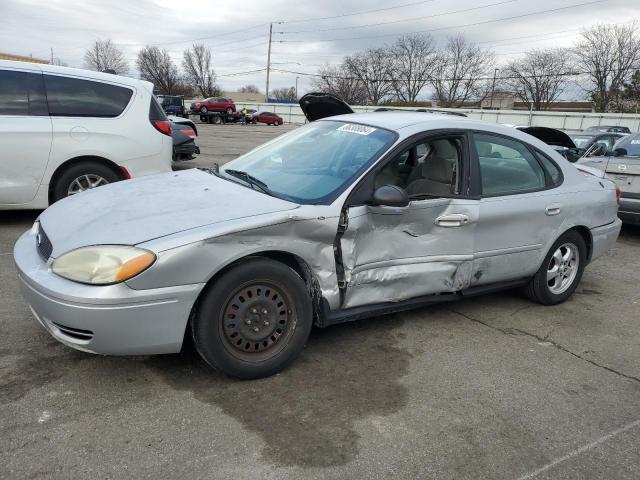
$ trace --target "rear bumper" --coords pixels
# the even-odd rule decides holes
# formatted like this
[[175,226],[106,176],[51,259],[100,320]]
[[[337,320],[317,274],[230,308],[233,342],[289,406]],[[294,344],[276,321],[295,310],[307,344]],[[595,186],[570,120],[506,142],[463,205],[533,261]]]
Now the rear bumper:
[[591,229],[593,244],[591,260],[594,260],[606,253],[615,243],[621,230],[622,221],[618,218],[615,221],[609,224]]
[[623,192],[623,195],[620,200],[620,204],[619,208],[618,213],[619,218],[625,223],[636,224],[640,224],[640,198],[633,198],[625,197]]
[[127,355],[173,353],[178,352],[181,348],[189,315],[202,285],[198,284],[146,290],[134,290],[124,283],[106,286],[91,286],[68,281],[52,273],[48,265],[38,255],[35,248],[35,235],[28,231],[19,239],[14,248],[14,256],[24,296],[38,322],[58,341],[76,349],[93,353],[115,355]]

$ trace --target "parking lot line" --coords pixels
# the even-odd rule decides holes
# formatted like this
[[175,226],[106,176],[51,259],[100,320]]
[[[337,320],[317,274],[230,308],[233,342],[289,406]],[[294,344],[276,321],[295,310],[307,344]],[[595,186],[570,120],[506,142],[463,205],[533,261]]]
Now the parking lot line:
[[622,433],[638,426],[640,426],[640,420],[635,421],[630,423],[601,437],[594,441],[582,446],[563,456],[537,469],[518,478],[518,480],[526,480],[534,478],[540,474],[574,457],[592,449]]

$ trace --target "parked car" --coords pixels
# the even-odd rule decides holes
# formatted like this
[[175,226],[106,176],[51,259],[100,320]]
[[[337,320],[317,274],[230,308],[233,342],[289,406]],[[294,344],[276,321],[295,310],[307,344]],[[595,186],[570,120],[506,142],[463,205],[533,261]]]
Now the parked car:
[[615,242],[620,229],[614,183],[581,173],[546,144],[516,129],[450,115],[388,112],[341,115],[317,120],[331,111],[332,98],[314,93],[299,100],[310,124],[294,130],[218,168],[203,170],[193,169],[116,184],[64,200],[47,209],[15,245],[14,256],[26,298],[37,319],[54,338],[76,349],[104,354],[153,354],[179,352],[186,334],[192,336],[197,351],[208,364],[234,377],[253,378],[274,374],[289,365],[302,350],[313,324],[323,326],[521,285],[532,300],[548,305],[557,304],[572,296],[588,263],[604,254]]
[[605,126],[602,125],[598,126],[592,126],[585,129],[584,132],[596,132],[611,133],[615,133],[630,134],[631,132],[628,127],[620,126]]
[[568,134],[560,130],[548,127],[526,126],[516,126],[516,128],[537,138],[553,148],[558,153],[571,162],[575,162],[580,159],[585,152],[585,149],[578,148],[574,142]]
[[597,168],[603,172],[617,184],[621,192],[620,204],[618,215],[624,223],[640,224],[640,134],[634,134],[622,138],[615,144],[613,150],[608,152],[603,156],[586,159],[579,164]]
[[260,112],[254,113],[250,116],[250,120],[252,124],[260,123],[264,123],[268,125],[281,125],[285,122],[280,116],[273,112],[264,112]]
[[230,115],[231,114],[236,111],[236,106],[232,99],[220,97],[212,97],[204,100],[195,102],[191,104],[191,110],[196,113],[219,112],[224,112]]
[[200,150],[195,141],[197,134],[197,130],[187,124],[177,123],[172,124],[173,154],[173,161],[177,161],[192,160],[196,154],[200,154]]
[[167,115],[179,116],[184,118],[188,118],[188,110],[185,105],[183,96],[171,95],[157,95],[157,97],[160,102],[163,109]]
[[84,70],[21,62],[0,61],[0,209],[41,209],[64,197],[116,181],[169,171],[171,167],[171,125],[152,93],[153,85],[148,82],[126,77]]
[[584,156],[595,156],[602,155],[606,152],[612,150],[614,145],[617,141],[625,136],[625,134],[617,133],[588,133],[570,133],[569,135],[576,146],[582,150]]

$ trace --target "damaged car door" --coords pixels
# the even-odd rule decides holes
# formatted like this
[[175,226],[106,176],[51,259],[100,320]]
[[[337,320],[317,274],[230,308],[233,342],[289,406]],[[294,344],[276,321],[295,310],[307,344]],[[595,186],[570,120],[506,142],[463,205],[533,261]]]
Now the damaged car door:
[[[474,230],[478,217],[478,201],[466,196],[469,164],[468,143],[464,131],[413,139],[392,153],[362,180],[351,195],[343,212],[342,229],[339,245],[343,275],[343,308],[405,300],[432,294],[462,290],[470,283],[474,245]],[[406,194],[406,203],[386,201],[383,194],[393,190]]]

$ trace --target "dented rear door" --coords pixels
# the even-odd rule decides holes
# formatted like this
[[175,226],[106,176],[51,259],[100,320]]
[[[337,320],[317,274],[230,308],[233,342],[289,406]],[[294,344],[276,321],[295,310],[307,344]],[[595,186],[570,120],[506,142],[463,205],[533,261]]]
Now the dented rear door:
[[478,201],[458,198],[438,198],[413,201],[406,207],[355,206],[348,209],[347,214],[346,228],[340,240],[344,272],[343,309],[371,304],[395,302],[430,294],[462,290],[470,284],[474,246],[474,232],[478,217]]

